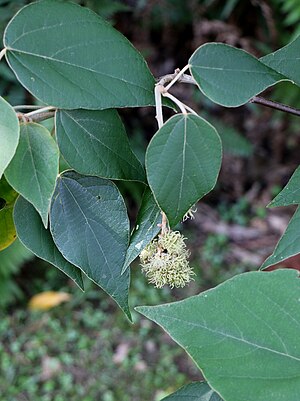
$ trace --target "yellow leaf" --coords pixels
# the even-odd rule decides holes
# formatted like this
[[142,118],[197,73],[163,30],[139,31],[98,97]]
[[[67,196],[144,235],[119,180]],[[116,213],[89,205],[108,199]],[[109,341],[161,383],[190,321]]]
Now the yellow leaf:
[[64,292],[46,291],[36,295],[31,298],[28,305],[29,309],[34,310],[47,310],[52,308],[62,303],[63,302],[70,300],[71,296],[70,294]]
[[3,176],[0,182],[0,252],[6,248],[13,243],[16,238],[16,230],[14,225],[13,216],[13,210],[15,202],[18,196],[18,194],[7,182]]
[[16,231],[13,220],[13,207],[6,207],[0,211],[0,251],[4,250],[6,248],[12,244],[15,240],[17,236]]

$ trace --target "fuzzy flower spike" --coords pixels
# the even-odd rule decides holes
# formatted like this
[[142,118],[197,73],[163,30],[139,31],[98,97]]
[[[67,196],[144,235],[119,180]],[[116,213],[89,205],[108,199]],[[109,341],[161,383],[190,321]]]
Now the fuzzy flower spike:
[[152,240],[141,253],[140,256],[142,270],[148,278],[149,282],[153,284],[158,288],[168,285],[172,288],[177,287],[175,288],[183,287],[193,279],[192,276],[195,275],[188,262],[189,252],[186,248],[185,239],[178,231],[167,231],[156,239]]

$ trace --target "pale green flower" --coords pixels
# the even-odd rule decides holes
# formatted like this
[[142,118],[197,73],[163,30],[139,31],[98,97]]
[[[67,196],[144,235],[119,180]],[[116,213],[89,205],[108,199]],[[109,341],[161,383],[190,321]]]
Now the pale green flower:
[[192,276],[195,275],[188,262],[189,252],[186,248],[185,239],[179,232],[169,231],[163,235],[162,235],[150,242],[140,255],[142,270],[148,278],[149,282],[153,284],[158,288],[168,285],[172,288],[184,287],[188,283],[193,280]]

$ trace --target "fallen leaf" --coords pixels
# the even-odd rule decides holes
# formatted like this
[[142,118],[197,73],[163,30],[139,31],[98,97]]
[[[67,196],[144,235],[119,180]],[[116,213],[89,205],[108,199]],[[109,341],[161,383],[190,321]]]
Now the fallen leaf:
[[71,296],[70,294],[64,292],[46,291],[33,296],[30,300],[28,306],[30,310],[48,310],[54,307],[59,305],[63,302],[70,300]]

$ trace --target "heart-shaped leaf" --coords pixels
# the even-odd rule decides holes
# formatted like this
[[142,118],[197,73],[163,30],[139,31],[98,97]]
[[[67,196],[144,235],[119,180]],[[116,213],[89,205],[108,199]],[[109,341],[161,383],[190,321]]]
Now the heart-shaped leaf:
[[246,103],[254,96],[271,86],[282,80],[288,80],[288,79],[265,65],[253,56],[245,51],[222,43],[208,43],[201,46],[194,52],[189,61],[190,70],[201,91],[214,102],[227,107],[235,107],[240,106]]
[[295,213],[289,223],[284,233],[278,242],[272,255],[268,257],[261,267],[261,269],[265,269],[268,267],[284,261],[292,256],[294,256],[300,253],[300,229],[299,231],[300,223],[300,208],[298,207]]
[[21,124],[20,138],[16,153],[5,172],[5,176],[10,185],[34,206],[41,216],[45,227],[47,227],[48,219],[48,214],[52,195],[54,191],[55,183],[58,172],[59,162],[59,154],[57,145],[55,141],[48,130],[40,124],[33,123]]
[[190,355],[202,371],[209,385],[226,401],[267,401],[294,401],[298,399],[300,391],[300,346],[298,337],[300,325],[300,281],[296,270],[279,270],[272,272],[251,272],[236,276],[213,289],[179,302],[151,307],[139,307],[137,310],[164,328],[178,344],[182,346]]
[[50,216],[50,227],[53,239],[59,250],[66,259],[78,267],[92,280],[110,295],[130,318],[130,314],[128,306],[129,276],[129,270],[121,276],[122,267],[124,263],[129,240],[129,221],[124,201],[116,186],[110,181],[95,177],[84,176],[68,170],[59,176],[52,202]]
[[300,165],[295,171],[287,184],[279,194],[269,203],[268,207],[275,207],[292,205],[296,204],[300,204]]
[[13,108],[0,96],[0,180],[2,175],[9,163],[13,157],[16,151],[19,139],[19,122],[15,112]]
[[127,39],[99,16],[88,9],[69,2],[53,0],[45,0],[30,4],[21,9],[9,23],[4,34],[4,45],[7,49],[6,58],[10,66],[23,86],[37,98],[47,104],[61,108],[68,109],[84,108],[89,109],[101,109],[117,107],[131,107],[151,105],[154,101],[153,91],[155,82],[143,58]]
[[59,147],[65,159],[71,167],[80,173],[88,175],[95,175],[105,178],[121,180],[136,180],[145,182],[145,173],[143,168],[131,149],[126,133],[125,129],[119,116],[115,110],[104,110],[100,111],[84,110],[76,110],[70,111],[62,110],[56,113],[56,133]]
[[260,57],[260,61],[267,66],[273,69],[282,74],[288,78],[294,83],[300,86],[300,62],[299,58],[300,46],[300,35],[296,39],[287,45],[280,49],[261,58]]
[[25,246],[38,257],[50,263],[59,269],[69,277],[83,290],[84,290],[83,282],[81,272],[78,268],[68,262],[58,250],[51,236],[50,229],[45,229],[43,225],[40,217],[33,206],[30,203],[20,196],[15,204],[14,213],[14,220],[17,231],[18,237]]
[[169,119],[155,135],[150,142],[146,154],[146,168],[148,181],[158,205],[166,213],[170,226],[175,226],[192,206],[215,186],[221,164],[222,153],[221,142],[217,132],[207,121],[198,116],[191,114],[178,114]]

